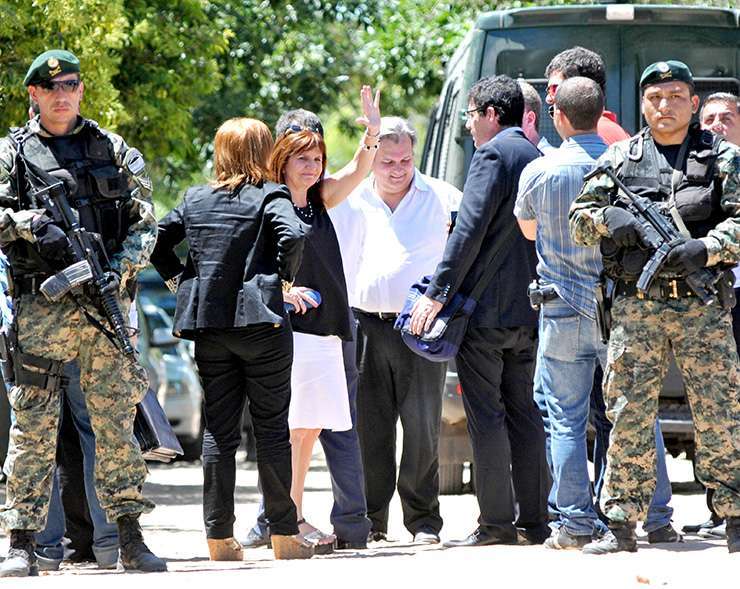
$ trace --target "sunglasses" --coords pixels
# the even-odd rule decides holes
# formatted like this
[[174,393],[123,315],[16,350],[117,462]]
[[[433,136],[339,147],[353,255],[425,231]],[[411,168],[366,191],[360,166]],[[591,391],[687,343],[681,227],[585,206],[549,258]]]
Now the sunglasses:
[[556,107],[554,104],[548,106],[548,113],[550,117],[554,119],[555,111],[556,111]]
[[42,81],[39,85],[42,89],[48,92],[55,92],[61,90],[65,93],[72,93],[76,91],[80,84],[80,80],[66,80],[62,81]]
[[292,133],[296,133],[308,130],[309,131],[322,135],[322,131],[317,124],[299,125],[294,123],[288,126],[283,133],[283,135],[288,135]]

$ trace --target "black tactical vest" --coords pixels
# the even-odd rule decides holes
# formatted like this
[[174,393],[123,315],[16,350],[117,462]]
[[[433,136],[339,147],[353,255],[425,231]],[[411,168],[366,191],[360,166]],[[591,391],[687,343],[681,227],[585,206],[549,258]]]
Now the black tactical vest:
[[[721,138],[707,131],[701,131],[697,125],[689,128],[689,142],[681,179],[677,186],[675,195],[676,207],[692,238],[702,238],[729,215],[720,208],[722,185],[717,173],[716,162]],[[648,127],[630,140],[628,156],[617,173],[627,187],[635,193],[666,204],[664,214],[670,219],[669,206],[673,169],[657,148]],[[604,238],[600,244],[606,273],[613,278],[636,279],[653,252],[637,248],[618,248],[610,238]],[[610,204],[622,206],[621,201],[615,201],[616,195],[611,195]],[[677,162],[676,166],[681,166],[683,162]]]
[[[25,134],[22,139],[23,154],[27,159],[48,172],[61,169],[67,170],[73,178],[73,183],[67,183],[69,203],[79,212],[81,225],[87,230],[101,235],[106,252],[109,257],[118,251],[126,236],[132,221],[130,213],[131,204],[131,191],[128,177],[122,169],[116,165],[111,141],[98,127],[94,121],[84,120],[83,127],[79,132],[64,136],[44,137],[34,133]],[[20,207],[24,209],[38,207],[38,203],[32,202],[32,195],[22,190]]]

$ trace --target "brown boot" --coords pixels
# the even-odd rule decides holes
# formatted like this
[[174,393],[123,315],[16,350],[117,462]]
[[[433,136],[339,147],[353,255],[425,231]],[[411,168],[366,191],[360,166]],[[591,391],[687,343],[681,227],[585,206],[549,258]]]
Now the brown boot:
[[310,543],[296,536],[288,535],[272,535],[271,539],[275,560],[288,559],[310,559],[314,554],[314,546]]
[[207,540],[209,551],[211,561],[243,561],[243,551],[241,545],[234,537],[222,539],[216,539],[208,538]]

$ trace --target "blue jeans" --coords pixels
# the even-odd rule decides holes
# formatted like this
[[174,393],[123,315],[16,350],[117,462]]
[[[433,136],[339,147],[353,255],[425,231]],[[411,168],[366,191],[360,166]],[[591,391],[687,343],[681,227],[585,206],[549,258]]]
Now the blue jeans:
[[[331,479],[334,503],[331,511],[330,520],[337,538],[354,543],[366,542],[372,524],[367,516],[367,508],[365,492],[365,482],[358,436],[356,426],[356,402],[358,379],[356,344],[357,338],[355,318],[351,318],[353,341],[343,342],[344,365],[347,383],[351,416],[353,426],[350,430],[338,432],[323,430],[320,435],[319,440],[322,445]],[[261,501],[257,522],[251,531],[263,537],[267,537],[267,523],[264,513],[264,502]]]
[[[95,448],[95,439],[85,401],[85,397],[80,385],[80,371],[77,362],[70,362],[65,365],[65,376],[69,379],[69,383],[63,393],[70,407],[74,423],[80,437],[80,443],[83,455],[84,486],[93,527],[93,550],[99,562],[107,562],[118,553],[118,533],[117,524],[108,522],[98,500],[94,484]],[[36,534],[37,552],[48,558],[63,559],[62,539],[66,529],[64,512],[59,491],[58,479],[55,473],[45,529]]]
[[[547,428],[553,476],[553,484],[549,498],[550,507],[559,515],[559,522],[571,535],[592,535],[597,519],[587,467],[586,434],[594,372],[598,365],[606,366],[606,346],[601,343],[596,322],[579,315],[564,301],[557,299],[544,304],[540,314],[540,340],[535,377],[535,384],[541,392],[548,414]],[[659,425],[656,420],[656,488],[644,528],[648,532],[669,524],[673,510],[667,505],[672,495],[665,463],[665,451]],[[597,497],[601,485],[597,477]]]

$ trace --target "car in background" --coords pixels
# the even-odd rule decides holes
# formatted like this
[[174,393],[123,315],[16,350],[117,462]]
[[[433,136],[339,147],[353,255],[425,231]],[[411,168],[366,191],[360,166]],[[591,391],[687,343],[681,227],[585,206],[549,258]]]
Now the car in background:
[[183,460],[193,460],[199,458],[201,453],[202,433],[202,388],[188,344],[172,335],[172,320],[164,310],[148,301],[145,297],[140,297],[138,308],[140,333],[138,343],[141,361],[149,372],[151,384],[184,451]]

